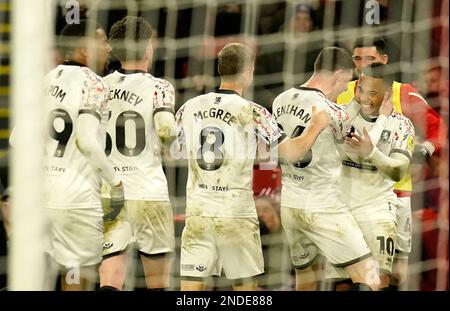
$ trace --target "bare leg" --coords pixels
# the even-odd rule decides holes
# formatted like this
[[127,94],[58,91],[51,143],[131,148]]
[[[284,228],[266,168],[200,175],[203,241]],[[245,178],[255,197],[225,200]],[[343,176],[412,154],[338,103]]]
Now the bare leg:
[[97,273],[98,265],[92,265],[94,266],[89,266],[78,268],[74,268],[67,271],[62,275],[61,280],[61,286],[63,291],[90,291],[94,289],[95,284],[97,277]]
[[373,258],[368,258],[358,262],[349,266],[345,267],[345,269],[351,278],[353,283],[360,283],[368,285],[373,291],[378,291],[382,286],[381,282],[381,278],[378,273],[377,269],[377,265]]
[[145,276],[147,288],[152,289],[167,289],[170,285],[170,278],[173,258],[172,254],[166,254],[159,256],[149,256],[141,255],[141,260]]
[[127,254],[124,253],[119,255],[110,257],[102,261],[99,271],[100,275],[100,287],[107,286],[113,287],[119,290],[122,290],[125,281],[126,273]]
[[205,286],[204,282],[199,279],[199,281],[185,280],[181,280],[181,291],[203,291],[205,290]]

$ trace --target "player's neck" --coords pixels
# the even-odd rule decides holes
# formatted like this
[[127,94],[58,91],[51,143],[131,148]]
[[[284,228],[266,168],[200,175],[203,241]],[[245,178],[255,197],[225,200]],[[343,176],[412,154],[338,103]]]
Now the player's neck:
[[78,53],[73,53],[70,55],[65,57],[65,62],[75,62],[81,64],[85,66],[87,66],[87,60],[85,57]]
[[235,83],[229,82],[224,82],[222,81],[219,88],[223,90],[231,90],[236,91],[241,97],[242,95],[244,90],[242,85],[239,85]]
[[126,70],[138,70],[146,72],[148,72],[148,64],[147,62],[139,61],[124,61],[126,62],[121,62],[121,67]]
[[378,111],[373,113],[374,114],[366,114],[362,111],[360,111],[360,113],[363,118],[364,119],[370,122],[375,122],[379,115],[379,112]]
[[317,74],[313,74],[313,76],[306,82],[302,85],[302,86],[310,88],[314,88],[319,90],[328,97],[329,95],[328,89],[330,89],[329,84],[322,76]]

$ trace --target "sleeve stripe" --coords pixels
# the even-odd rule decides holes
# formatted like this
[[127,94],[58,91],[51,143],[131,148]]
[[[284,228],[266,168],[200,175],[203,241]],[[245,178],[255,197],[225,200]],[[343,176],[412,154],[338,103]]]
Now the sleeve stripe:
[[80,115],[84,113],[86,113],[90,114],[94,116],[100,121],[101,121],[101,115],[97,112],[91,109],[80,109],[78,115]]
[[418,98],[422,100],[427,104],[428,104],[426,100],[419,94],[414,92],[409,92],[408,95],[417,97]]
[[390,153],[391,156],[394,153],[399,153],[403,154],[408,157],[408,158],[411,162],[412,158],[409,152],[406,151],[401,149],[392,149]]
[[155,109],[153,113],[153,115],[154,115],[159,112],[164,111],[169,112],[175,115],[175,113],[173,109],[168,107],[159,107]]

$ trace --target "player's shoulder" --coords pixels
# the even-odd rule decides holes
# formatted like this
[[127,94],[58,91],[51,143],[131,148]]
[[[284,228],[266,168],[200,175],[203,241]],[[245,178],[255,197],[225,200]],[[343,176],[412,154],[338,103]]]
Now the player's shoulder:
[[323,102],[328,101],[328,100],[324,93],[320,90],[316,88],[306,87],[302,86],[298,86],[294,88],[293,87],[294,93],[298,93],[300,97],[300,95],[304,98],[311,98],[322,101]]
[[290,96],[295,90],[295,88],[291,87],[293,88],[290,88],[284,91],[275,97],[274,102],[277,102],[286,97]]
[[80,70],[83,75],[85,82],[88,86],[93,86],[97,88],[97,87],[105,90],[106,91],[108,89],[106,81],[89,68],[87,67],[80,67]]
[[253,116],[255,117],[260,116],[266,119],[268,119],[272,117],[272,116],[268,109],[265,107],[252,101],[248,100],[247,101],[247,106],[253,110]]
[[176,114],[178,115],[182,115],[184,113],[192,110],[192,109],[196,110],[196,108],[200,106],[200,103],[205,102],[203,101],[207,100],[208,94],[201,94],[199,95],[198,95],[185,101],[183,105],[178,109]]
[[285,91],[278,95],[274,101],[276,105],[287,102],[300,101],[304,102],[306,101],[325,102],[326,98],[321,91],[313,88],[304,87],[300,86],[296,86],[289,89]]
[[118,79],[124,75],[119,72],[120,71],[114,70],[116,71],[111,72],[104,77],[103,79],[108,82],[115,79]]
[[156,89],[161,90],[174,92],[174,87],[171,82],[165,79],[161,78],[157,78],[152,75],[148,73],[145,76],[153,83]]
[[389,115],[389,119],[393,122],[398,123],[396,124],[403,125],[409,127],[413,127],[413,125],[410,119],[404,115],[396,112],[394,112]]
[[397,84],[395,83],[399,84],[400,88],[402,92],[408,92],[412,91],[414,92],[418,92],[416,88],[410,83],[403,83],[396,81],[395,82],[394,80],[393,85]]

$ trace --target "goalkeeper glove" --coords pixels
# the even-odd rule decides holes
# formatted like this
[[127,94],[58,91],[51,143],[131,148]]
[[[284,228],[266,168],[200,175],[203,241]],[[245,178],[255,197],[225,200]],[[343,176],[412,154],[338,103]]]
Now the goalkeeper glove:
[[423,164],[427,163],[431,156],[431,155],[428,149],[418,144],[416,144],[413,152],[412,159],[412,163],[419,164]]
[[124,204],[124,190],[122,182],[119,183],[119,184],[113,187],[111,187],[110,194],[111,197],[110,202],[110,212],[109,212],[102,217],[106,221],[111,221],[115,219],[117,217],[121,210]]

